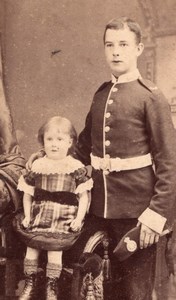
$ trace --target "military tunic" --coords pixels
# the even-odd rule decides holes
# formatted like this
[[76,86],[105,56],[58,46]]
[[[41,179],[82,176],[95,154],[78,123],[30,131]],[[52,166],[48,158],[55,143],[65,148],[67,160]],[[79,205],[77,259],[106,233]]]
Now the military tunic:
[[165,225],[170,226],[172,214],[172,209],[175,198],[176,176],[175,177],[176,157],[176,136],[171,117],[169,105],[163,94],[157,88],[152,82],[142,79],[137,69],[133,74],[121,75],[117,81],[113,76],[113,80],[102,85],[95,94],[90,110],[87,116],[84,130],[80,133],[77,151],[78,156],[86,163],[90,164],[90,152],[94,157],[105,158],[117,158],[124,159],[134,157],[139,157],[144,154],[151,153],[155,167],[149,166],[133,170],[117,171],[109,172],[109,169],[101,170],[93,169],[93,173],[94,187],[92,193],[91,211],[94,215],[108,219],[115,219],[138,218],[143,223],[160,233],[161,233]]

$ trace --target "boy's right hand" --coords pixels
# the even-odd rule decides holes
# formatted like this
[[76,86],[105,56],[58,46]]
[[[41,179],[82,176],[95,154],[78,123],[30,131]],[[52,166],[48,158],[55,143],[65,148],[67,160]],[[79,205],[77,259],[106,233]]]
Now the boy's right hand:
[[26,164],[26,168],[29,172],[31,170],[33,162],[37,159],[40,158],[42,158],[45,154],[44,150],[41,150],[37,152],[32,154],[29,158]]
[[22,222],[22,224],[26,229],[29,225],[30,221],[30,217],[25,217]]

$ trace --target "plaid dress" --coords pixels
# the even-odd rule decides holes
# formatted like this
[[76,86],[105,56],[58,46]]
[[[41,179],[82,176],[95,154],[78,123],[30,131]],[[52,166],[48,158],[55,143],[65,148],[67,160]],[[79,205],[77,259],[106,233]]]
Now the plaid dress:
[[[31,237],[31,233],[36,233],[36,238],[39,232],[42,236],[59,238],[60,234],[69,235],[71,231],[70,228],[70,224],[77,214],[79,199],[80,194],[91,189],[92,187],[92,180],[89,176],[88,178],[86,169],[82,163],[70,156],[68,156],[62,160],[50,160],[46,156],[37,160],[33,163],[32,170],[19,180],[18,189],[26,193],[30,194],[33,198],[31,209],[31,221],[26,231]],[[71,235],[74,235],[73,231]]]

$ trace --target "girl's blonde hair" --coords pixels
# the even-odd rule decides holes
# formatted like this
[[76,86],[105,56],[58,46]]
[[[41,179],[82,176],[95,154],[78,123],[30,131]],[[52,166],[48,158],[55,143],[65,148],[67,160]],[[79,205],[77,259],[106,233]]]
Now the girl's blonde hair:
[[68,134],[72,140],[72,145],[69,149],[68,154],[72,155],[74,153],[77,140],[77,133],[74,127],[70,121],[66,118],[59,116],[54,116],[49,119],[42,125],[38,131],[38,140],[42,147],[44,146],[44,135],[47,130],[52,126],[56,126],[54,127],[58,128],[58,132],[61,132],[65,134]]

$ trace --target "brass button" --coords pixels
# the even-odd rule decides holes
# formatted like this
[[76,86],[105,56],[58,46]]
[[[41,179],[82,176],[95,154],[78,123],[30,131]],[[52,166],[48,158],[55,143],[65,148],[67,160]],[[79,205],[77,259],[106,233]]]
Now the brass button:
[[108,102],[109,105],[111,105],[114,101],[115,100],[109,99]]
[[116,88],[115,86],[112,90],[112,92],[117,92],[118,90],[117,86]]
[[110,127],[108,126],[105,127],[105,132],[109,132],[110,131]]
[[109,118],[111,115],[108,111],[105,115],[106,118]]
[[108,170],[104,170],[103,173],[104,175],[108,175],[110,172]]
[[112,143],[108,140],[105,141],[105,146],[108,146]]

